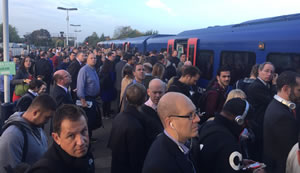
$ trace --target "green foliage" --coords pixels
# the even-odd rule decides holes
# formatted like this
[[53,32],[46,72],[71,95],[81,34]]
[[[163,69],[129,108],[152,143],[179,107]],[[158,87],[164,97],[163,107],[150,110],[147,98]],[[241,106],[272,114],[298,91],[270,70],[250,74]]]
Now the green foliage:
[[52,39],[50,34],[47,30],[43,29],[39,29],[41,30],[36,30],[34,31],[30,34],[24,35],[26,42],[29,42],[27,43],[32,44],[36,46],[44,46],[48,47],[53,46],[52,43]]
[[158,34],[158,31],[156,30],[151,30],[147,31],[144,33],[139,31],[135,29],[133,29],[129,26],[119,26],[121,27],[117,27],[114,31],[114,35],[113,37],[114,39],[131,38],[135,37],[144,36]]
[[[18,34],[18,32],[16,28],[17,27],[14,27],[10,25],[9,26],[9,42],[20,43],[22,41]],[[3,24],[0,24],[0,42],[3,42]]]
[[107,40],[108,38],[109,40],[109,37],[105,36],[103,32],[100,37],[100,39],[95,31],[94,33],[93,31],[92,35],[85,38],[84,43],[88,43],[89,46],[96,46],[98,42]]

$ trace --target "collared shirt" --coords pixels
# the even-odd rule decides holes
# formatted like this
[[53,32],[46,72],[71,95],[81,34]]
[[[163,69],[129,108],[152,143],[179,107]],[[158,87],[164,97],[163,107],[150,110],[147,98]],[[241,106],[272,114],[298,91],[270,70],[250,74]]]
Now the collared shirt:
[[145,102],[145,106],[146,105],[152,108],[156,111],[157,111],[157,105],[153,103],[151,99],[150,98]]
[[82,65],[82,63],[79,59],[78,61],[78,58],[75,59],[80,63],[78,64]]
[[68,90],[65,86],[57,84],[58,86],[64,89],[67,94]]
[[274,94],[274,99],[283,104],[290,108],[292,111],[294,109],[291,109],[291,106],[288,105],[293,105],[295,110],[296,106],[296,104],[290,101],[283,98],[276,94],[275,96]]
[[95,97],[96,96],[100,93],[100,84],[98,75],[95,69],[87,64],[86,63],[80,70],[78,74],[77,81],[77,96],[81,99],[86,97],[87,96]]
[[37,95],[39,94],[30,89],[28,89],[28,92],[35,96],[39,96]]
[[166,130],[164,130],[164,134],[172,140],[172,141],[178,145],[178,147],[182,153],[186,155],[187,154],[189,153],[189,148],[187,147],[183,144],[177,141],[171,136],[170,136]]

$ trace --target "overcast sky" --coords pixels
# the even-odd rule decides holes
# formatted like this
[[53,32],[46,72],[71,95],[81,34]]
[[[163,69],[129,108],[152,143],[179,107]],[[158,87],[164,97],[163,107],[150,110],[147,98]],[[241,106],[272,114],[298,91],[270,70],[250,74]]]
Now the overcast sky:
[[[225,25],[234,24],[250,20],[289,14],[300,13],[300,0],[180,0],[88,0],[9,0],[9,23],[16,27],[20,36],[42,28],[48,30],[52,35],[57,34],[61,31],[66,32],[67,28],[66,19],[66,11],[58,10],[57,7],[78,8],[78,11],[73,11],[69,12],[70,20],[70,24],[80,24],[81,27],[75,29],[83,31],[78,34],[79,41],[83,41],[84,38],[95,32],[100,36],[103,32],[106,35],[112,36],[115,28],[119,26],[130,26],[134,29],[144,32],[151,29],[157,30],[162,34],[176,34],[184,30],[197,29],[217,25]],[[0,23],[2,23],[2,0],[0,6]],[[75,28],[70,26],[70,33],[74,33]]]

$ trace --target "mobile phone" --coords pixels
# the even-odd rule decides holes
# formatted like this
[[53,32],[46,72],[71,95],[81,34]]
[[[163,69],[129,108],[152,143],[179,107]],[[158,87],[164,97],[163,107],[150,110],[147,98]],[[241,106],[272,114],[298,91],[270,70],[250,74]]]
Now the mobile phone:
[[255,169],[261,167],[261,164],[258,162],[254,162],[256,163],[251,164],[246,168],[250,169]]

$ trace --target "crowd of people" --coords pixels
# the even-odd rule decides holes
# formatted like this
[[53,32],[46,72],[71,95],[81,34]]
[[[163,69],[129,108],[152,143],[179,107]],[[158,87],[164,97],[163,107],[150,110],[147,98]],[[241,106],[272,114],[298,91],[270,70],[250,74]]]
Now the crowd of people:
[[[231,90],[230,85],[232,76],[230,66],[219,67],[215,76],[204,89],[199,89],[198,82],[202,74],[201,69],[192,65],[183,52],[179,57],[176,50],[171,53],[151,51],[145,55],[101,48],[73,47],[69,48],[55,48],[47,50],[32,50],[29,55],[9,57],[16,63],[16,75],[10,77],[13,112],[3,125],[0,140],[0,172],[26,172],[33,173],[56,172],[70,172],[91,173],[95,172],[95,163],[90,147],[97,139],[93,137],[93,131],[102,126],[103,119],[112,119],[112,126],[107,147],[112,151],[111,172],[150,173],[221,173],[247,172],[262,173],[293,173],[300,172],[299,126],[300,80],[300,74],[292,71],[285,71],[278,75],[273,64],[269,62],[254,65],[248,78],[238,80]],[[44,126],[50,120],[51,125],[50,132],[54,143],[49,147],[47,136],[44,131]],[[1,100],[3,104],[3,75],[0,84]]]

